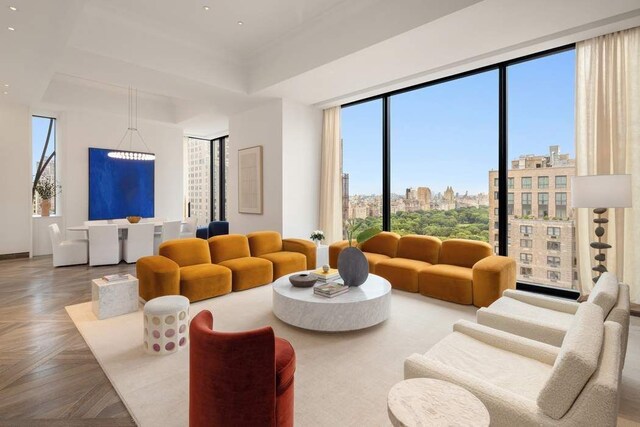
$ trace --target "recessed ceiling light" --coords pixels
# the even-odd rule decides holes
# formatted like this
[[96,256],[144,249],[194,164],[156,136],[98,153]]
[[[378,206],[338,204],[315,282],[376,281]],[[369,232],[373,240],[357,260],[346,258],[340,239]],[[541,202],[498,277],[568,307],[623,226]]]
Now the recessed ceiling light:
[[206,11],[209,11],[210,9],[210,7],[206,5],[204,7],[203,5],[203,9]]
[[9,86],[9,84],[3,84],[5,85],[3,86],[8,88]]
[[10,31],[15,31],[15,28],[11,27],[6,28]]
[[3,95],[8,95],[8,92],[6,91],[2,92],[5,94]]
[[244,23],[243,21],[237,21],[237,25],[241,26],[245,24]]
[[9,6],[9,9],[12,11],[17,11],[18,9],[14,6]]

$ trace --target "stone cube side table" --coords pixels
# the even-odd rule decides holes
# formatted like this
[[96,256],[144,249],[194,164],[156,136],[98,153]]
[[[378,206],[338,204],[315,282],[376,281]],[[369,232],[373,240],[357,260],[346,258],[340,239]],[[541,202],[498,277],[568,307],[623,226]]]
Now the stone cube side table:
[[137,311],[138,309],[138,279],[130,274],[127,279],[109,282],[101,278],[92,280],[92,309],[97,318],[101,320]]

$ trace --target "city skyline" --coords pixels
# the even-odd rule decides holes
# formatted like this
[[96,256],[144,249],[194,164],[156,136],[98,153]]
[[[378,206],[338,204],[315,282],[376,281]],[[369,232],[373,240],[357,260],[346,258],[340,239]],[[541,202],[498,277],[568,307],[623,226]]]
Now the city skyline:
[[[490,71],[437,85],[396,95],[391,98],[391,192],[402,195],[406,188],[429,182],[432,189],[452,186],[460,193],[477,194],[486,190],[486,170],[498,169],[497,72]],[[574,157],[574,82],[575,52],[569,51],[511,66],[508,71],[509,97],[509,158],[530,154],[544,153],[550,145],[560,145],[568,156]],[[382,101],[375,100],[342,109],[343,171],[350,174],[351,194],[382,194],[382,144]]]

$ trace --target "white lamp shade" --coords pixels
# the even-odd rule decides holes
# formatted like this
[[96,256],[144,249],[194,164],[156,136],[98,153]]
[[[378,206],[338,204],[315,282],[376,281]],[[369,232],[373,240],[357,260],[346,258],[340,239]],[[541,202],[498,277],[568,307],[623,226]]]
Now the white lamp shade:
[[578,176],[572,177],[571,192],[572,204],[573,208],[620,208],[631,207],[631,175],[600,175]]

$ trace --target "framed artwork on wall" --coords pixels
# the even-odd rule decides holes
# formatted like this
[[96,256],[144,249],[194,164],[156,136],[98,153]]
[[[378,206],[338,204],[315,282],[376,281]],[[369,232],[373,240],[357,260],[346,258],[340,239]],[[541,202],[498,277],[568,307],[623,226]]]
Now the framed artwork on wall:
[[262,146],[256,146],[238,150],[238,213],[263,214],[263,183],[262,160]]

